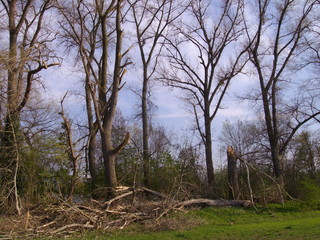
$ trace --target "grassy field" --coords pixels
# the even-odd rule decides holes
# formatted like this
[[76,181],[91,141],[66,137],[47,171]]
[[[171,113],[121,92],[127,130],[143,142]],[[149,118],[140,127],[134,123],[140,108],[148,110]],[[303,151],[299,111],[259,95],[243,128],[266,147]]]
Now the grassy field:
[[142,226],[138,224],[116,231],[105,233],[101,233],[97,232],[84,234],[81,238],[72,238],[75,239],[94,239],[101,240],[105,239],[116,240],[121,239],[126,240],[130,240],[177,239],[244,239],[248,240],[253,239],[303,239],[307,240],[320,239],[320,210],[303,210],[293,207],[279,207],[275,206],[271,210],[272,214],[266,211],[257,214],[253,209],[233,208],[206,208],[198,210],[191,210],[188,214],[182,213],[175,213],[169,216],[158,225],[154,223]]

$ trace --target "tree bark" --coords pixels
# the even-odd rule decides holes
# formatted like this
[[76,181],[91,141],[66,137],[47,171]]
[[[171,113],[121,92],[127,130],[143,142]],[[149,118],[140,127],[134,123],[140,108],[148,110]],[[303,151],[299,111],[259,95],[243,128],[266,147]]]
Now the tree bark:
[[229,199],[237,200],[240,196],[239,185],[238,179],[237,162],[236,163],[237,159],[234,150],[231,146],[228,146],[227,150],[228,168],[228,175],[229,195]]
[[284,179],[282,157],[279,153],[279,149],[278,146],[273,146],[275,147],[271,148],[272,153],[271,153],[273,165],[274,174],[276,179],[278,183],[281,187],[284,187]]
[[92,192],[94,192],[96,188],[97,184],[97,176],[96,159],[95,155],[96,151],[96,144],[97,146],[96,139],[96,135],[97,131],[94,126],[93,115],[93,110],[91,104],[92,104],[92,100],[89,83],[90,84],[89,76],[86,76],[86,85],[85,89],[86,95],[86,106],[87,112],[88,126],[89,134],[88,138],[87,154],[89,170],[91,178],[91,188]]
[[149,126],[148,115],[147,102],[148,82],[147,71],[147,66],[144,66],[144,76],[142,94],[142,121],[143,141],[143,170],[144,176],[143,180],[146,187],[149,187],[149,177],[150,161],[149,140]]
[[214,186],[214,171],[212,153],[212,141],[211,128],[211,124],[210,117],[206,115],[205,116],[205,153],[207,172],[207,177],[208,185],[210,190],[213,190]]

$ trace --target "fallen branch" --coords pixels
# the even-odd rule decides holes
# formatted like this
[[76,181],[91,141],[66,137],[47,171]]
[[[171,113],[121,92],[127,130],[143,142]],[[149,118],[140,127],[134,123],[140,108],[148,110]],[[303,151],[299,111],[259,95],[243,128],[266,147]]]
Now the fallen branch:
[[186,207],[184,206],[199,205],[205,205],[211,207],[248,207],[252,205],[250,200],[230,200],[218,199],[214,200],[210,199],[190,199],[192,200],[187,200],[183,202],[180,202],[162,212],[157,219],[158,220],[169,212],[176,209],[181,210],[181,208]]
[[251,206],[251,201],[249,200],[230,200],[218,199],[214,200],[210,199],[191,199],[177,204],[176,207],[182,207],[190,205],[202,205],[218,207],[227,207],[225,206],[232,207],[247,207]]
[[143,191],[144,191],[153,195],[157,196],[161,198],[166,199],[168,198],[166,195],[156,191],[143,187],[139,188]]
[[41,226],[37,227],[39,229],[44,228],[56,223],[56,221],[52,221],[48,223]]
[[119,200],[127,196],[132,195],[135,191],[132,190],[132,191],[124,193],[114,198],[109,200],[110,201],[105,202],[104,207],[104,208],[106,211],[109,210],[110,206],[114,201]]
[[93,209],[86,206],[79,205],[75,205],[77,206],[73,206],[79,209],[83,209],[97,214],[101,214],[104,212],[97,209]]
[[161,198],[165,199],[169,198],[166,195],[156,191],[143,187],[137,189],[136,190],[132,189],[131,191],[127,192],[124,193],[116,197],[105,202],[104,207],[106,210],[107,212],[109,209],[111,204],[115,201],[119,200],[123,198],[131,195],[135,193],[143,191]]
[[78,206],[73,206],[65,202],[64,204],[71,209],[72,209],[78,212],[92,222],[94,222],[93,220],[89,215],[82,211],[81,210]]
[[96,227],[94,225],[84,224],[78,224],[74,223],[76,224],[70,224],[57,229],[51,232],[52,234],[56,234],[70,228],[76,228],[74,227],[78,228],[93,229]]

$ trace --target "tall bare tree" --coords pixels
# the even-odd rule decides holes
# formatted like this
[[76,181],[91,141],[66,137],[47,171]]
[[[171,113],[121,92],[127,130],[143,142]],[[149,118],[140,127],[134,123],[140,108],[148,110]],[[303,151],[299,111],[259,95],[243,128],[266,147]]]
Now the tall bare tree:
[[[313,102],[313,99],[307,99],[297,95],[302,92],[295,92],[295,85],[298,85],[300,81],[308,79],[301,67],[297,67],[305,48],[308,29],[310,22],[308,18],[310,14],[314,9],[315,1],[311,1],[307,0],[298,2],[290,0],[286,0],[280,3],[276,1],[260,0],[255,4],[258,15],[254,19],[255,24],[248,22],[247,34],[252,44],[249,50],[250,60],[254,68],[257,75],[260,90],[258,94],[263,106],[263,112],[267,137],[269,144],[269,149],[273,165],[274,174],[280,185],[284,186],[283,171],[283,157],[289,143],[297,131],[306,123],[319,114],[319,111],[311,104],[307,106],[306,102]],[[294,100],[290,95],[297,96]],[[290,100],[285,102],[285,98]]]
[[182,14],[185,9],[181,1],[163,0],[165,1],[155,0],[147,0],[139,1],[128,1],[131,8],[132,19],[135,29],[135,35],[140,55],[140,59],[142,66],[142,78],[141,101],[142,132],[143,148],[142,152],[143,156],[143,161],[144,183],[147,187],[149,184],[149,166],[150,162],[149,137],[149,128],[150,128],[148,103],[149,99],[148,96],[150,92],[150,82],[153,78],[155,72],[158,65],[159,57],[162,50],[165,39],[162,36],[167,34],[169,26]]
[[166,48],[168,53],[169,64],[163,72],[168,72],[163,76],[171,86],[181,88],[185,93],[185,99],[192,107],[196,123],[196,128],[200,135],[205,148],[208,183],[211,189],[214,184],[214,173],[212,152],[212,121],[216,116],[232,79],[241,72],[246,62],[243,58],[245,54],[245,46],[240,42],[244,32],[242,13],[244,6],[242,0],[222,1],[202,1],[198,0],[192,2],[183,21],[180,25],[176,25],[173,38],[167,38],[168,43]]

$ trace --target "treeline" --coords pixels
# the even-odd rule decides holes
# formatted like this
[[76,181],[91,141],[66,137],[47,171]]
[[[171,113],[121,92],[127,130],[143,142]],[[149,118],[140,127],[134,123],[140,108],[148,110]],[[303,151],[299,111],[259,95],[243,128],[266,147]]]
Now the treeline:
[[[141,0],[76,0],[66,1],[44,0],[10,1],[3,0],[0,4],[1,19],[0,80],[0,209],[4,212],[16,211],[19,215],[24,203],[62,199],[71,201],[81,198],[109,198],[115,195],[117,186],[122,185],[136,186],[142,185],[182,198],[197,196],[243,198],[263,202],[277,201],[292,197],[307,198],[313,201],[319,201],[319,141],[313,133],[304,127],[309,126],[316,131],[319,120],[319,27],[319,0],[256,1],[244,0],[217,1],[195,0]],[[163,128],[152,121],[152,89],[159,84],[181,90],[180,96],[194,115],[194,131],[186,134],[183,140],[173,137]],[[242,81],[251,83],[245,94],[239,88],[239,100],[251,101],[256,118],[249,122],[226,123],[222,132],[221,142],[228,151],[228,167],[214,170],[213,127],[221,108],[228,107],[223,103],[232,85]],[[46,70],[63,66],[67,53],[73,60],[77,75],[81,76],[82,88],[77,90],[82,97],[83,117],[81,122],[71,118],[73,110],[65,107],[69,92],[56,103],[48,103],[44,100],[46,79],[41,77]],[[133,78],[140,81],[134,90],[139,100],[135,121],[125,120],[118,109],[119,93]],[[191,134],[195,134],[199,140],[187,141]],[[73,76],[66,74],[64,82]]]

